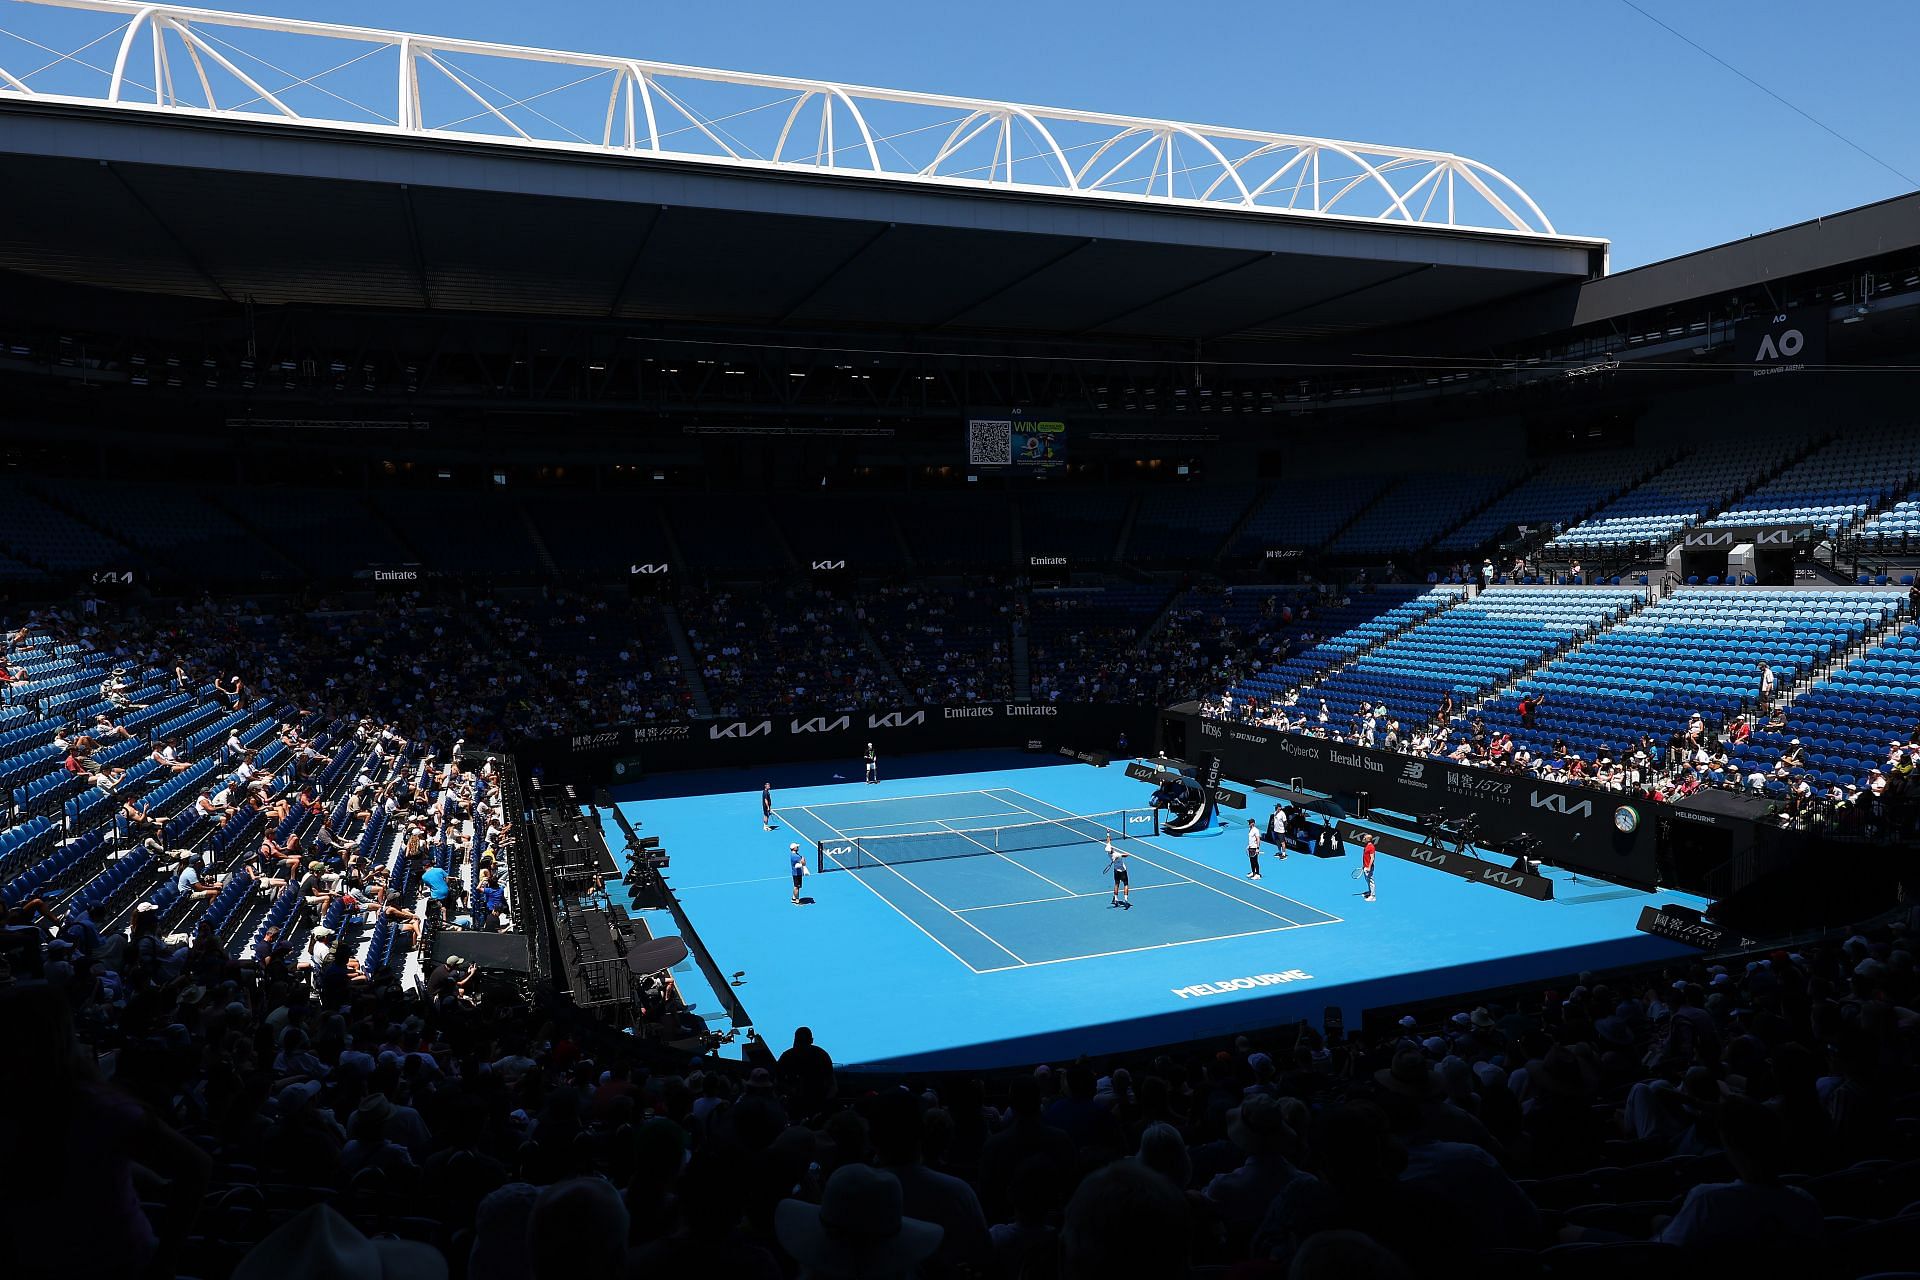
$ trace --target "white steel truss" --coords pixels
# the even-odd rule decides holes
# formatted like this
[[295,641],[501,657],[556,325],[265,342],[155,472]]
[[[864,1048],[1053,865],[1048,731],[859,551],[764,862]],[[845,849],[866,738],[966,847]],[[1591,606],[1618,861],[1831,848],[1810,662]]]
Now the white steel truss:
[[39,24],[0,24],[0,96],[25,95],[131,110],[275,120],[294,124],[835,175],[916,184],[1047,193],[1082,198],[1559,237],[1544,212],[1516,183],[1488,165],[1449,153],[856,86],[123,0],[20,0],[12,12],[71,19],[79,29],[50,32]]

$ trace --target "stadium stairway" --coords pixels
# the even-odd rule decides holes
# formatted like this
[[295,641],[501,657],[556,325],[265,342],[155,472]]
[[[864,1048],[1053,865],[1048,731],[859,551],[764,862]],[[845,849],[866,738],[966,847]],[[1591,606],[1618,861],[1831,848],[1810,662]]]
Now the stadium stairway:
[[525,508],[520,507],[518,514],[529,541],[534,548],[536,560],[545,574],[550,578],[557,579],[561,576],[557,562],[531,515]]
[[1124,564],[1126,551],[1131,538],[1133,529],[1141,509],[1143,498],[1142,493],[1136,492],[1128,495],[1126,507],[1116,536],[1110,559],[1116,564]]
[[701,717],[711,718],[714,714],[712,703],[704,681],[699,660],[694,651],[683,621],[676,607],[671,604],[661,604],[660,612],[673,642],[675,653],[679,656],[681,673],[691,697],[694,712]]
[[905,682],[900,676],[893,662],[880,644],[866,621],[857,621],[856,626],[862,644],[872,658],[876,668],[887,681],[899,697],[908,702],[912,702],[912,696]]
[[1477,697],[1465,703],[1456,714],[1455,723],[1466,723],[1486,708],[1513,692],[1521,681],[1528,679],[1545,666],[1580,649],[1649,608],[1651,600],[1643,597],[1619,613],[1597,624],[1589,634],[1564,651],[1545,655],[1537,659]]
[[1211,558],[1217,561],[1226,558],[1230,549],[1238,543],[1249,525],[1263,509],[1274,487],[1273,482],[1265,482],[1258,486],[1246,507],[1232,523]]
[[1016,615],[1013,624],[1010,647],[1011,691],[1015,701],[1029,703],[1032,699],[1031,670],[1029,640],[1026,628]]
[[[1295,687],[1292,692],[1300,706],[1310,707],[1309,692],[1334,676],[1350,669],[1362,659],[1392,641],[1421,625],[1439,618],[1461,603],[1472,597],[1464,588],[1456,598],[1449,600],[1428,612],[1409,612],[1400,623],[1383,632],[1362,646],[1347,653],[1338,661],[1316,673],[1312,678]],[[1411,604],[1421,597],[1410,597],[1407,603]],[[1337,641],[1337,636],[1329,638]]]

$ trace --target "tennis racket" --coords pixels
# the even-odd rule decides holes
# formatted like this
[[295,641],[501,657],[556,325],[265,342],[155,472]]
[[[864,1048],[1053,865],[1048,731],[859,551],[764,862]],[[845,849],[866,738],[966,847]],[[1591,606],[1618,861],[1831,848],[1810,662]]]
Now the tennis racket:
[[1356,867],[1350,872],[1350,879],[1359,880],[1363,878],[1364,872],[1362,868]]

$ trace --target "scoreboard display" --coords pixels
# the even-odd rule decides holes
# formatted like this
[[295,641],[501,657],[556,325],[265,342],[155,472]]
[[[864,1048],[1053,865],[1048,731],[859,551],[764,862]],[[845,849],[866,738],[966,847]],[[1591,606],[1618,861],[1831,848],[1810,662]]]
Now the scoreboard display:
[[1064,421],[1025,411],[1016,411],[1005,417],[975,418],[968,421],[968,465],[978,468],[1008,468],[1015,471],[1039,471],[1063,467],[1067,459],[1068,428]]

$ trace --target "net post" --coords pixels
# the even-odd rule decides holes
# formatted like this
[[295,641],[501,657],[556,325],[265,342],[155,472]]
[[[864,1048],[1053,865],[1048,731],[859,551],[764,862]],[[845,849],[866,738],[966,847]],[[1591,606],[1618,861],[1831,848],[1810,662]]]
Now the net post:
[[816,840],[816,872],[822,874],[826,872],[825,863],[826,859],[824,839]]

